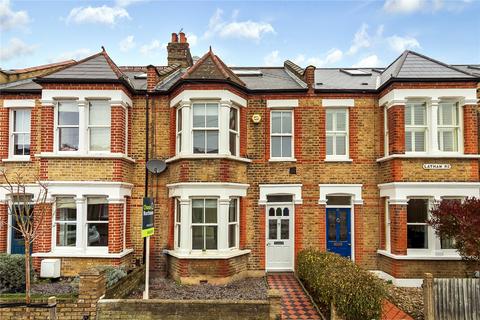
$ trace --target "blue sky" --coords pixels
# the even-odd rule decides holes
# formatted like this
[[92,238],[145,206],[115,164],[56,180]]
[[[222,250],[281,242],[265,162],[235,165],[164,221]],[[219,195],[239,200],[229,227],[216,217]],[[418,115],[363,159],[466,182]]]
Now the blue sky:
[[304,66],[312,63],[318,67],[386,66],[405,49],[410,49],[451,64],[480,63],[480,0],[461,0],[455,1],[437,0],[319,1],[210,1],[206,2],[134,0],[90,1],[30,1],[0,0],[0,67],[5,69],[27,67],[71,58],[79,59],[99,51],[102,44],[118,65],[166,64],[166,46],[172,32],[177,32],[182,28],[188,37],[193,55],[202,56],[210,46],[227,64],[238,66],[281,65],[285,59],[290,59]]

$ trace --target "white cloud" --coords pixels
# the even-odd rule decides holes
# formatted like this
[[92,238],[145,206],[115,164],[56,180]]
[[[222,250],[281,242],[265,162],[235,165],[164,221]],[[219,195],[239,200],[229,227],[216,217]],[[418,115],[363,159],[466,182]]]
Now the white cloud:
[[187,40],[190,45],[191,46],[195,46],[198,42],[198,36],[192,33],[188,33],[190,34],[186,34],[186,36]]
[[28,55],[34,52],[35,46],[33,45],[28,45],[21,40],[17,38],[10,38],[8,45],[2,45],[0,48],[0,61],[4,62],[12,59]]
[[[348,54],[354,54],[358,52],[361,48],[367,48],[371,46],[371,38],[367,31],[368,27],[368,25],[364,23],[363,23],[359,30],[355,33],[353,41],[348,51]],[[383,26],[382,28],[382,33],[383,31]]]
[[10,0],[0,0],[0,30],[8,30],[14,28],[19,28],[26,27],[30,21],[29,14],[25,11],[13,11],[10,6]]
[[120,49],[120,51],[125,52],[129,51],[130,50],[136,46],[136,44],[134,40],[134,36],[133,35],[129,35],[120,41],[119,45]]
[[67,60],[80,60],[85,58],[92,54],[91,50],[87,48],[86,48],[75,49],[77,50],[67,51],[60,54],[53,59],[50,60],[50,62],[64,61]]
[[326,53],[325,57],[307,57],[303,54],[298,54],[292,61],[297,64],[300,65],[304,64],[308,65],[313,65],[317,67],[321,67],[331,65],[341,60],[344,54],[341,50],[336,48],[332,48]]
[[116,24],[120,19],[131,19],[126,9],[119,7],[111,7],[104,5],[100,7],[78,7],[74,8],[70,11],[69,15],[66,19],[67,23],[72,22],[79,24],[84,23],[98,23],[112,26]]
[[298,54],[293,60],[292,58],[292,62],[293,62],[298,65],[301,65],[306,59],[305,55],[303,54]]
[[389,13],[408,14],[418,12],[435,12],[441,10],[451,11],[456,12],[463,10],[466,6],[472,2],[471,0],[458,0],[454,1],[436,0],[386,0],[383,7],[384,10]]
[[391,48],[398,53],[400,53],[408,49],[420,48],[420,44],[416,38],[408,36],[403,37],[395,35],[394,36],[388,37],[387,40],[388,43]]
[[132,4],[138,3],[140,2],[144,2],[148,0],[116,0],[115,3],[117,6],[122,7],[126,7]]
[[276,66],[280,65],[281,60],[280,59],[278,50],[275,50],[271,52],[264,57],[264,62],[266,66]]
[[417,11],[418,11],[424,8],[426,4],[426,0],[386,0],[383,7],[385,11],[392,13],[411,13]]
[[373,54],[371,55],[366,57],[362,59],[352,66],[352,67],[356,68],[367,67],[379,67],[381,64],[380,60],[377,55]]
[[152,40],[151,42],[140,47],[140,53],[144,55],[149,56],[153,55],[157,52],[166,47],[163,45],[157,40]]
[[265,34],[272,33],[276,33],[271,23],[259,21],[259,22],[249,20],[243,21],[236,21],[238,14],[237,10],[233,13],[232,21],[224,21],[222,17],[223,13],[222,9],[217,9],[213,16],[210,19],[208,28],[203,37],[208,38],[217,35],[223,38],[242,38],[259,41]]

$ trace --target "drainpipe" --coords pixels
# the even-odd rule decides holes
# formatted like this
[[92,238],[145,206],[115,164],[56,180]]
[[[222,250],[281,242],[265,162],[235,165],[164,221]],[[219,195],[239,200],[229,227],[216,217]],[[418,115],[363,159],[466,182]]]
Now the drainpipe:
[[[144,196],[148,198],[148,190],[149,174],[146,165],[149,159],[149,96],[147,92],[145,96],[146,112],[146,116],[145,129],[146,135],[145,156],[145,185]],[[146,244],[147,238],[143,238],[143,259],[142,263],[145,264],[146,258]]]

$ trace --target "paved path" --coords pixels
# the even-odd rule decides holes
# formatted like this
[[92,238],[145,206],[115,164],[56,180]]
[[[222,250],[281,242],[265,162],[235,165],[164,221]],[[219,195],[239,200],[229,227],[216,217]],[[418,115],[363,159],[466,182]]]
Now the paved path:
[[321,318],[318,314],[314,306],[292,273],[268,273],[268,284],[271,289],[278,289],[282,294],[282,320],[295,320],[299,319],[312,320],[321,320]]
[[384,300],[382,310],[382,320],[413,320],[413,318],[401,310],[396,306],[387,300]]

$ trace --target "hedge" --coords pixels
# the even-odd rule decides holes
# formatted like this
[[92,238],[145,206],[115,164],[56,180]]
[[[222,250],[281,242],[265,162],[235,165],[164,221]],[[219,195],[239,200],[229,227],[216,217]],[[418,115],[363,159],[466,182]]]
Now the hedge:
[[307,249],[299,253],[297,257],[297,269],[298,276],[314,299],[327,307],[334,305],[337,313],[344,318],[349,320],[380,319],[382,307],[382,302],[386,295],[386,288],[383,282],[374,275],[358,266],[350,260],[333,253],[327,253],[312,249]]
[[[19,254],[10,254],[0,253],[0,293],[8,293],[25,292],[25,255]],[[33,268],[31,274],[33,277]]]

